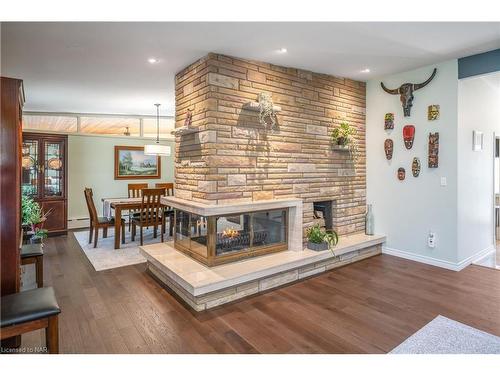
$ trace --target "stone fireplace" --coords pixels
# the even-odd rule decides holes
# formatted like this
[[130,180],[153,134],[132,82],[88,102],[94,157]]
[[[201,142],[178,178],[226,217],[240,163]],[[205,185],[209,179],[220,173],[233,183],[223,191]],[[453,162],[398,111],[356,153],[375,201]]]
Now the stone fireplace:
[[[314,202],[334,201],[336,209],[332,213],[332,227],[342,235],[364,231],[364,222],[366,185],[365,176],[365,84],[353,80],[260,62],[251,61],[215,54],[209,54],[176,74],[176,128],[184,126],[189,113],[191,119],[190,132],[176,135],[175,168],[176,197],[209,205],[248,203],[275,199],[298,198],[303,201],[303,232],[316,221]],[[330,138],[331,130],[344,120],[356,127],[359,157],[354,161],[347,151],[333,149]],[[259,123],[258,112],[252,111],[248,104],[256,101],[260,93],[269,93],[279,110],[276,128],[269,129]]]
[[[365,84],[348,79],[215,54],[209,54],[178,73],[175,78],[176,102],[175,197],[162,197],[162,202],[174,209],[175,227],[174,241],[143,246],[141,252],[147,260],[148,271],[194,309],[200,311],[256,294],[379,254],[385,235],[364,235],[365,193]],[[315,224],[336,231],[342,236],[333,250],[313,251],[304,246],[306,229]],[[333,147],[330,137],[333,128],[345,121],[357,128],[358,158],[352,158],[349,152]],[[279,111],[272,126],[259,122],[259,98],[273,98],[266,108]]]

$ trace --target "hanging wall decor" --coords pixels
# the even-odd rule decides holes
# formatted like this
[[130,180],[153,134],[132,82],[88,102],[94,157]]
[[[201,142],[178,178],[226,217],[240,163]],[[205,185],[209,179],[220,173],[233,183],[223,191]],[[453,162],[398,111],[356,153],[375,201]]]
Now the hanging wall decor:
[[384,147],[386,158],[387,160],[391,160],[393,155],[393,140],[391,139],[386,139],[384,142]]
[[430,77],[425,81],[419,84],[407,83],[402,84],[399,88],[395,89],[388,89],[381,81],[381,86],[383,90],[390,94],[395,95],[400,95],[400,100],[402,104],[404,113],[404,117],[409,117],[410,115],[412,104],[414,99],[413,92],[418,90],[424,87],[429,83],[430,83],[436,74],[437,70],[435,67]]
[[440,111],[440,106],[438,105],[431,105],[429,106],[428,107],[428,120],[431,121],[437,120],[439,119]]
[[192,122],[192,112],[189,108],[187,111],[187,115],[184,123],[184,126],[188,126],[187,127],[191,126]]
[[418,157],[414,157],[412,163],[412,173],[413,177],[418,177],[420,173],[421,167],[421,163],[419,158]]
[[385,114],[384,129],[386,130],[390,130],[394,129],[394,113],[387,113]]
[[428,167],[431,168],[437,168],[439,163],[438,164],[439,144],[439,133],[437,132],[435,133],[429,133],[428,152]]
[[405,179],[405,173],[406,173],[404,168],[403,167],[399,167],[401,168],[398,168],[397,174],[397,178],[401,181]]
[[271,94],[262,92],[258,95],[258,100],[260,107],[259,116],[259,120],[262,125],[269,126],[271,130],[274,130],[276,125],[276,113],[274,109],[274,105],[271,96]]
[[403,129],[403,137],[405,146],[407,149],[411,149],[413,145],[415,133],[415,127],[412,125],[405,125]]

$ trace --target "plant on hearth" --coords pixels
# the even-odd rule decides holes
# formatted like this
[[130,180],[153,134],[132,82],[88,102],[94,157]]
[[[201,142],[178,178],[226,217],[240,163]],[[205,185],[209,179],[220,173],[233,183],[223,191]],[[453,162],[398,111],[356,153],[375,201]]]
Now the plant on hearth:
[[311,227],[307,229],[306,234],[308,241],[308,248],[316,251],[330,249],[333,253],[333,247],[337,245],[338,241],[338,234],[333,230],[325,230],[321,228],[319,224],[316,224]]
[[340,125],[334,128],[331,135],[332,141],[336,146],[348,149],[354,161],[356,161],[358,157],[358,146],[355,138],[357,131],[355,127],[346,122],[342,122]]
[[46,238],[48,234],[48,230],[43,229],[43,225],[46,220],[48,216],[52,211],[52,209],[44,213],[42,209],[38,203],[31,197],[23,193],[21,200],[21,207],[22,225],[30,227],[32,233],[32,240],[40,240]]

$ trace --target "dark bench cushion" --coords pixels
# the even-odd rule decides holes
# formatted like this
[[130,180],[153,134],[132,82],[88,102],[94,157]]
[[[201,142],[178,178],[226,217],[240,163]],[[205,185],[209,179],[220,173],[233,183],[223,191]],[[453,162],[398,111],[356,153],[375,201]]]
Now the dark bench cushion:
[[45,287],[30,290],[8,295],[1,297],[1,323],[0,327],[4,327],[16,324],[20,324],[40,319],[59,314],[61,311],[58,304],[52,287]]
[[42,244],[26,244],[21,247],[21,251],[20,252],[21,258],[33,257],[34,256],[42,256],[43,254]]

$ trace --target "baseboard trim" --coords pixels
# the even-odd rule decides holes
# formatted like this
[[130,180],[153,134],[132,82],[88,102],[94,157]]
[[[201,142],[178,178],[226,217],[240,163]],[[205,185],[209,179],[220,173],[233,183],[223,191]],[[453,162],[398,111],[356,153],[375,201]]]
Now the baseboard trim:
[[459,271],[487,255],[491,252],[495,250],[495,246],[491,245],[490,246],[463,260],[457,263],[453,262],[416,254],[405,251],[384,246],[382,249],[382,253],[407,259],[451,270],[455,271]]

